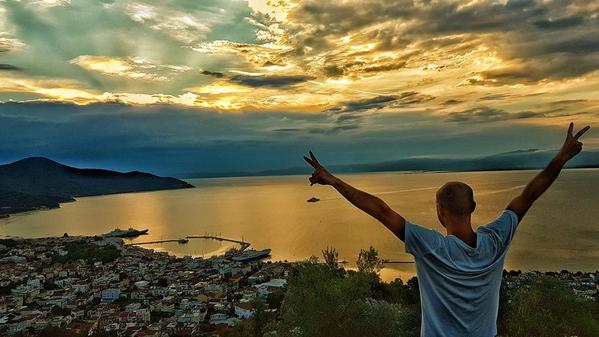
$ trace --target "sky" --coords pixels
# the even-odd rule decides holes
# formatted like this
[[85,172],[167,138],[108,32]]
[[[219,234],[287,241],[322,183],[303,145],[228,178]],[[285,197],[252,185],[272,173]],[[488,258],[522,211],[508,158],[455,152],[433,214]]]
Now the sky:
[[44,156],[77,166],[146,171],[179,176],[207,172],[250,172],[303,165],[301,156],[312,148],[324,163],[341,164],[367,163],[413,157],[470,157],[531,148],[546,150],[559,148],[570,120],[580,127],[589,124],[594,128],[585,135],[585,149],[599,149],[599,2],[584,0],[435,1],[423,0],[407,1],[369,0],[363,1],[159,0],[0,0],[0,163],[31,156]]

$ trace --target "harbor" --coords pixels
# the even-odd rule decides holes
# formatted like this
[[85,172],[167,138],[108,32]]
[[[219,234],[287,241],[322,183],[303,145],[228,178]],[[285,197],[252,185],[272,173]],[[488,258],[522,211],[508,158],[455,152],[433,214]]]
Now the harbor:
[[[248,249],[251,245],[250,243],[243,240],[238,240],[215,235],[209,235],[196,235],[186,236],[185,238],[156,240],[140,242],[125,243],[124,246],[137,246],[157,244],[168,243],[172,243],[187,244],[190,239],[194,239],[213,240],[233,243],[238,244],[241,248],[233,248],[227,251],[224,256],[236,262],[248,262],[261,259],[269,256],[271,252],[269,248],[261,250]],[[110,233],[103,235],[106,237],[114,237],[129,238],[147,234],[149,230],[137,230],[130,227],[128,231],[124,231],[117,229]],[[118,235],[114,235],[114,233],[118,233]]]
[[[190,239],[196,239],[213,240],[234,243],[240,245],[240,249],[233,248],[224,255],[236,262],[246,262],[264,258],[270,255],[271,251],[269,248],[261,250],[247,250],[251,245],[250,243],[243,240],[243,238],[239,240],[228,238],[217,235],[191,235],[184,238],[176,239],[169,239],[127,243],[124,246],[136,246],[167,243],[172,243],[187,244]],[[147,234],[148,230],[137,230],[130,228],[122,237],[130,237]],[[381,259],[382,264],[413,264],[414,261],[383,259]],[[346,264],[348,261],[342,261],[341,264]],[[131,233],[136,234],[138,235],[132,235]]]

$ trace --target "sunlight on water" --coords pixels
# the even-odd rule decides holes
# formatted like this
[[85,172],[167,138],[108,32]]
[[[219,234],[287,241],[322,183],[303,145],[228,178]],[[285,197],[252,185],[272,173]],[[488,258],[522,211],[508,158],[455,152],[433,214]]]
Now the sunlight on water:
[[[225,237],[248,240],[255,249],[272,248],[272,260],[301,260],[313,255],[321,256],[321,250],[329,246],[336,247],[341,260],[347,260],[352,267],[360,248],[376,247],[384,259],[411,261],[412,257],[404,252],[404,245],[380,224],[355,208],[339,196],[332,188],[320,186],[310,187],[305,176],[226,178],[189,180],[198,188],[180,190],[137,193],[81,198],[73,203],[63,204],[60,209],[16,215],[0,221],[0,235],[37,237],[61,235],[66,232],[72,235],[89,235],[105,233],[115,228],[148,228],[150,234],[136,238],[132,242],[182,238],[188,235],[218,234]],[[531,210],[519,228],[506,262],[507,269],[570,270],[593,271],[599,269],[599,171],[595,169],[565,170],[561,177]],[[538,171],[507,171],[503,172],[439,173],[383,173],[346,175],[342,177],[355,186],[380,196],[410,221],[433,228],[444,233],[436,218],[434,197],[437,188],[447,181],[460,180],[472,185],[478,206],[473,219],[475,227],[493,220],[509,202]],[[227,243],[193,239],[186,245],[172,243],[146,246],[178,255],[207,256],[222,252],[233,246]],[[413,264],[392,264],[383,270],[380,275],[387,280],[399,277],[406,279],[414,274]],[[321,198],[317,203],[306,203],[311,196]]]

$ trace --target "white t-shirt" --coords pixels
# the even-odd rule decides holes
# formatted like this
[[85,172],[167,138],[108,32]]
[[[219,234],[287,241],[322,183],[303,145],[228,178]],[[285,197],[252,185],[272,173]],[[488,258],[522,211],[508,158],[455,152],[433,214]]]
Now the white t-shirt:
[[438,232],[406,221],[405,230],[405,250],[414,256],[420,292],[422,316],[421,337],[491,337],[497,334],[496,324],[499,301],[499,294],[505,257],[518,225],[518,217],[512,210],[504,210],[500,217],[488,224],[477,229],[477,247],[472,247],[453,235],[444,236]]

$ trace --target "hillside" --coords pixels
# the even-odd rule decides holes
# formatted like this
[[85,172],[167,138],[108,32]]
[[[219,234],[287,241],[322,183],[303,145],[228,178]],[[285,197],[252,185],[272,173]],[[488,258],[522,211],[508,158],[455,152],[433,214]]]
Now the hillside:
[[0,165],[0,215],[20,212],[42,208],[56,208],[60,202],[72,201],[76,197],[121,193],[186,188],[194,187],[183,181],[168,177],[159,177],[151,174],[135,171],[124,173],[114,171],[98,169],[80,169],[61,164],[46,158],[37,157],[23,159],[9,164]]
[[[556,151],[532,149],[526,149],[483,156],[476,156],[464,158],[445,157],[441,156],[421,157],[411,157],[383,162],[341,165],[327,164],[324,156],[318,158],[326,164],[328,169],[335,173],[381,172],[398,171],[438,171],[447,172],[470,171],[516,170],[529,169],[541,169],[555,156]],[[265,176],[310,174],[312,170],[308,165],[254,172],[224,172],[206,173],[198,172],[185,174],[185,176],[197,178],[231,176]],[[585,150],[567,164],[566,168],[599,168],[599,150],[594,150]]]

